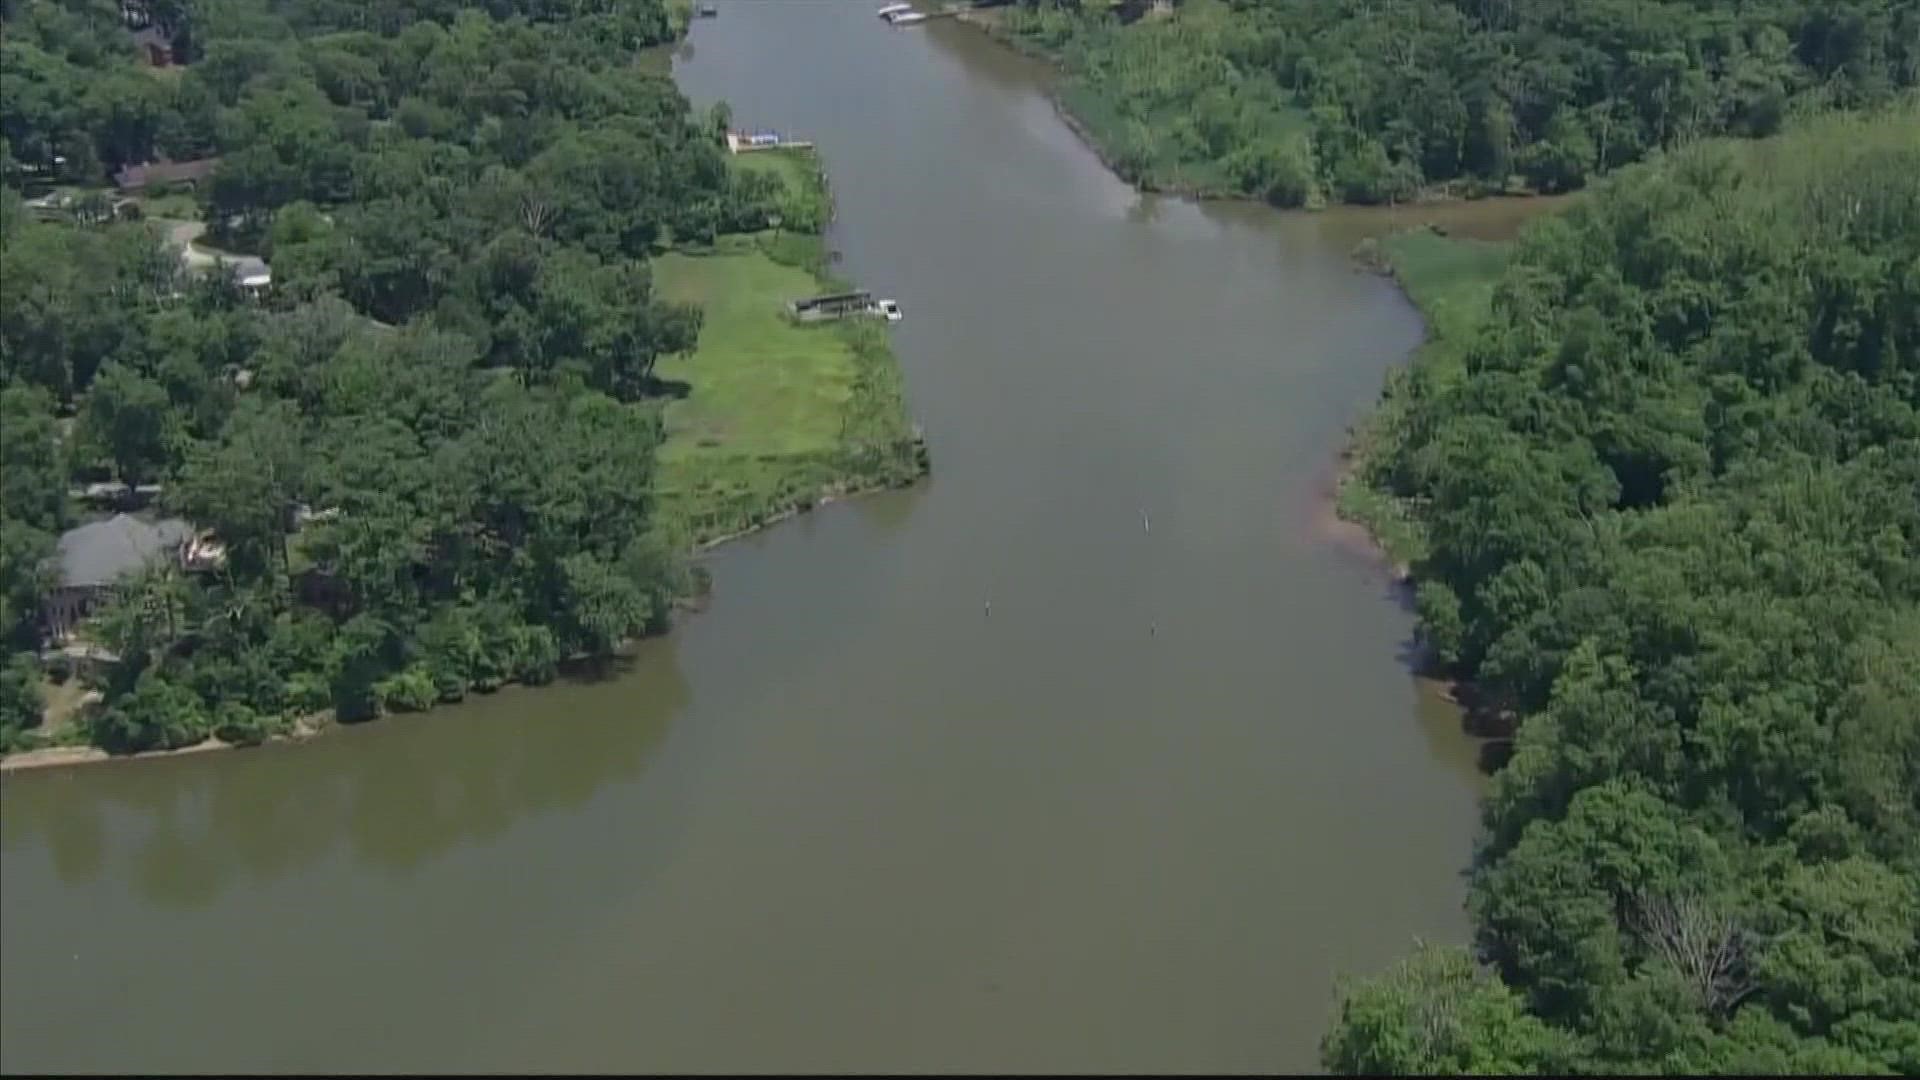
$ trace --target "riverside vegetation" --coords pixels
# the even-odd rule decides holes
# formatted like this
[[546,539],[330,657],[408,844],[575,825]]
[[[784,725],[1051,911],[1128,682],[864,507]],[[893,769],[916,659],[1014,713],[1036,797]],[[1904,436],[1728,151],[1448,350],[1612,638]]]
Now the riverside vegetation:
[[1487,799],[1470,881],[1471,949],[1424,946],[1388,974],[1343,986],[1321,1054],[1341,1073],[1920,1073],[1920,558],[1920,34],[1920,5],[1907,0],[1616,3],[1608,0],[1187,0],[1169,5],[1021,0],[999,21],[1003,32],[1061,63],[1060,101],[1118,172],[1145,187],[1300,205],[1580,188],[1604,172],[1624,170],[1510,247],[1403,233],[1379,251],[1429,319],[1430,340],[1363,428],[1340,509],[1366,524],[1415,581],[1420,633],[1432,663],[1467,689],[1473,720],[1511,752]]
[[[6,0],[0,56],[0,278],[0,371],[5,467],[0,545],[0,628],[11,654],[0,677],[0,750],[81,741],[119,752],[263,739],[316,712],[352,720],[552,676],[563,661],[663,627],[688,585],[687,544],[750,526],[827,491],[894,482],[916,475],[891,354],[872,328],[799,329],[775,317],[781,299],[818,289],[828,208],[816,165],[738,165],[720,147],[725,109],[695,117],[669,80],[635,61],[636,50],[673,39],[686,14],[654,0],[509,0],[479,8],[433,0],[152,0],[142,8],[172,47],[174,65],[149,66],[114,0]],[[58,731],[43,730],[38,616],[56,536],[78,519],[69,484],[105,478],[162,485],[162,506],[214,534],[226,550],[218,568],[190,574],[163,564],[132,579],[84,631],[120,660],[90,675],[104,699]],[[214,243],[271,260],[272,292],[254,301],[218,275],[191,274],[165,242],[162,214],[203,216]],[[196,194],[149,190],[145,222],[115,211],[101,185],[122,165],[215,156],[220,165]],[[23,189],[54,184],[78,194],[59,221],[29,211]]]
[[1009,36],[1058,60],[1064,71],[1059,98],[1119,173],[1143,187],[1201,194],[1250,196],[1282,205],[1399,202],[1426,192],[1564,191],[1656,150],[1706,135],[1770,135],[1795,113],[1873,105],[1920,83],[1920,4],[1913,0],[1770,0],[1736,4],[1659,0],[1170,0],[1171,17],[1159,17],[1148,0],[1016,0],[999,21]]
[[1607,180],[1563,215],[1536,223],[1510,252],[1417,232],[1388,241],[1385,254],[1432,321],[1433,341],[1390,385],[1345,498],[1413,571],[1422,635],[1437,665],[1470,684],[1476,713],[1513,744],[1488,798],[1470,888],[1474,951],[1426,947],[1386,976],[1346,988],[1322,1051],[1337,1072],[1920,1073],[1920,564],[1920,111],[1909,106],[1871,119],[1825,118],[1763,143],[1695,145]]

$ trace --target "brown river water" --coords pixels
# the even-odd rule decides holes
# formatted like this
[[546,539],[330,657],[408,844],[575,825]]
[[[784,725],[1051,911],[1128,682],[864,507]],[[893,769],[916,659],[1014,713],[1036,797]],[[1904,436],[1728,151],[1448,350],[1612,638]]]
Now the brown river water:
[[833,506],[712,553],[713,604],[600,679],[502,693],[428,715],[360,726],[303,745],[7,774],[0,790],[0,1068],[19,1070],[1217,1071],[1311,1069],[1338,973],[1379,969],[1421,936],[1457,940],[1478,787],[1473,747],[1405,666],[1411,620],[1378,565],[1324,535],[1320,499],[1344,431],[1421,337],[1420,319],[1387,280],[1354,270],[1348,254],[1361,237],[1425,218],[1496,234],[1526,210],[1505,205],[1302,215],[1140,196],[1107,173],[1052,112],[1042,70],[951,20],[890,30],[866,0],[722,0],[674,59],[677,79],[698,105],[725,97],[740,123],[818,142],[838,199],[839,272],[904,306],[895,338],[936,471],[920,488]]

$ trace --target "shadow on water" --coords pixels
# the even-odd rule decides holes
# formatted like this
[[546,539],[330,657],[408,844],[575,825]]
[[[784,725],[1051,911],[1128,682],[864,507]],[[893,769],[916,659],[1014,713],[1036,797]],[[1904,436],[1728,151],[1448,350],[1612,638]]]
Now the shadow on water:
[[141,898],[176,909],[202,907],[238,883],[266,883],[341,851],[357,862],[394,875],[408,875],[459,844],[493,840],[528,817],[581,805],[606,786],[639,775],[690,695],[669,641],[653,641],[631,656],[571,671],[557,684],[536,689],[511,688],[430,713],[336,731],[306,743],[149,761],[121,762],[9,777],[7,812],[0,824],[0,843],[11,855],[32,844],[45,844],[60,882],[71,887],[95,881],[122,859]]
[[1156,223],[1164,217],[1168,198],[1150,193],[1140,193],[1136,201],[1127,208],[1126,219],[1131,224],[1144,225]]
[[932,485],[937,482],[937,471],[909,487],[860,497],[852,503],[860,517],[878,531],[881,537],[889,538],[899,533],[912,518],[916,508],[928,496]]

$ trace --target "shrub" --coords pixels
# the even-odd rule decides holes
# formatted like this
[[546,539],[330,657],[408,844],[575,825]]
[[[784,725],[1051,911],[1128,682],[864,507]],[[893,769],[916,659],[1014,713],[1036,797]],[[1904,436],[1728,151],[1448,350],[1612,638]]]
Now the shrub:
[[375,683],[375,694],[382,707],[395,712],[415,712],[427,710],[439,699],[439,689],[425,666],[417,664]]
[[322,712],[331,706],[331,693],[325,676],[317,672],[295,672],[287,681],[285,699],[288,708],[300,713]]
[[212,734],[224,742],[239,746],[258,745],[274,732],[268,719],[242,703],[230,701],[222,704],[216,711]]
[[199,742],[208,734],[209,723],[202,700],[186,687],[171,681],[155,670],[141,674],[135,688],[95,714],[91,722],[92,741],[110,750],[124,752],[179,748]]
[[561,653],[558,642],[552,632],[543,626],[520,626],[516,632],[517,678],[531,686],[549,683],[557,674]]

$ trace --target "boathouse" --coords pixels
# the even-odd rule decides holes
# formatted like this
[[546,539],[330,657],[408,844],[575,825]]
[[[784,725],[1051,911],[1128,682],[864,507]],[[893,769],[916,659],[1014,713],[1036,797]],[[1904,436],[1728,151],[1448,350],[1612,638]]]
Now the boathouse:
[[874,306],[874,299],[869,291],[856,291],[846,293],[826,295],[792,301],[788,306],[790,315],[801,321],[819,321],[868,313]]

